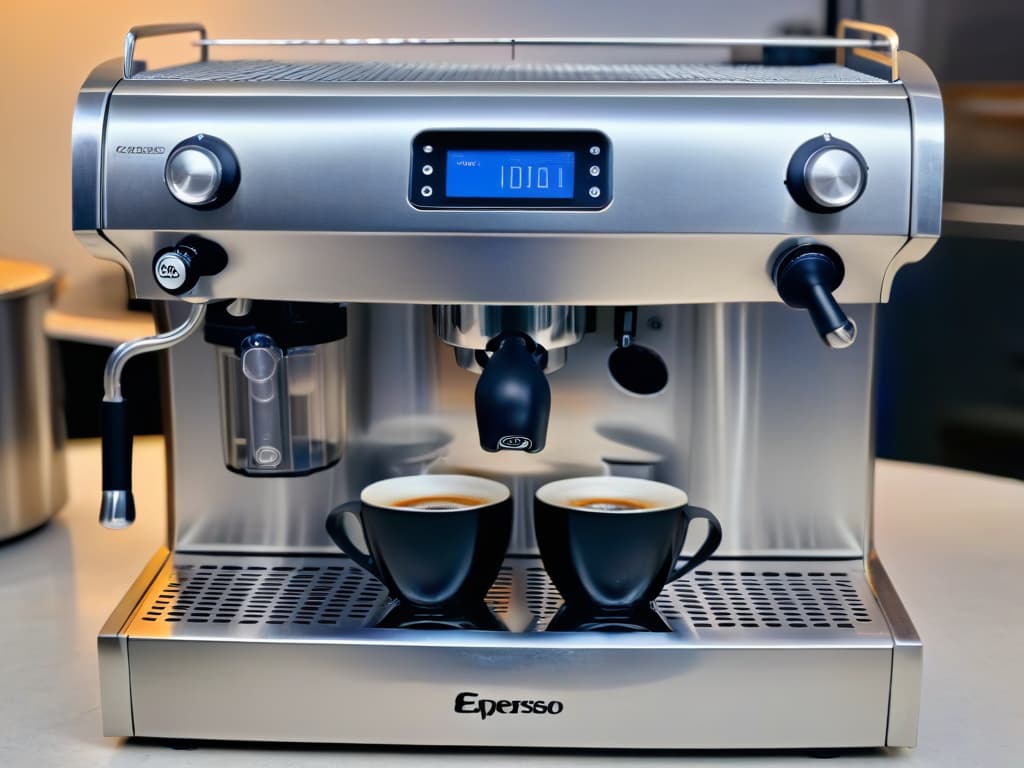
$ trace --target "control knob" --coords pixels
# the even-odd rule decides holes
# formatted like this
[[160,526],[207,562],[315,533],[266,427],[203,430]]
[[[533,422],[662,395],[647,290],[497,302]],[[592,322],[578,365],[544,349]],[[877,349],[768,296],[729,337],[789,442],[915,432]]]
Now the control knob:
[[166,162],[164,176],[166,185],[171,195],[182,204],[199,209],[212,209],[224,205],[233,195],[238,187],[240,176],[238,162],[229,146],[218,138],[204,134],[199,134],[181,142],[172,150]]
[[790,160],[787,172],[786,184],[794,200],[806,210],[819,213],[830,213],[839,211],[853,204],[861,195],[865,189],[867,177],[867,166],[861,153],[850,144],[827,134],[802,144]]
[[201,277],[217,274],[226,267],[228,259],[225,250],[216,243],[197,236],[188,236],[172,247],[162,249],[156,253],[153,262],[153,275],[160,287],[168,293],[177,296],[187,293],[195,287]]

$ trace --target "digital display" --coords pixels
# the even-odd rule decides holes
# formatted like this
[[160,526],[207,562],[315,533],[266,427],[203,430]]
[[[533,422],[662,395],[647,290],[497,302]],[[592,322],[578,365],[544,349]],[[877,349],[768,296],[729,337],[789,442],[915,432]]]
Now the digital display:
[[447,151],[445,195],[449,198],[468,198],[571,199],[574,195],[575,152],[569,151],[511,150],[463,150],[451,149]]

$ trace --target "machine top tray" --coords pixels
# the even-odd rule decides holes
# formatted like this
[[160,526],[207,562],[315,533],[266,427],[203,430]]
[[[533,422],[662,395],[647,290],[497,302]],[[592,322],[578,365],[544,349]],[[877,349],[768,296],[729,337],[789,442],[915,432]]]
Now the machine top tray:
[[[510,632],[377,628],[390,603],[382,585],[346,558],[187,555],[177,554],[167,560],[142,600],[126,631],[129,638],[292,640],[301,637],[330,642],[374,642],[373,637],[389,642],[480,643],[564,642],[565,638],[580,639],[584,633],[544,632],[563,603],[538,559],[509,558],[488,595],[488,606]],[[634,644],[727,643],[774,645],[798,642],[826,645],[891,645],[889,630],[858,561],[713,561],[710,565],[668,586],[655,603],[671,632],[587,633],[595,642],[614,642],[617,646]]]
[[346,82],[549,82],[656,82],[772,84],[888,84],[885,80],[836,64],[821,64],[806,66],[774,66],[754,64],[555,64],[520,63],[496,64],[462,64],[407,62],[287,62],[267,60],[231,60],[202,62],[136,73],[131,80],[203,82],[236,82],[240,83],[273,82],[341,83]]

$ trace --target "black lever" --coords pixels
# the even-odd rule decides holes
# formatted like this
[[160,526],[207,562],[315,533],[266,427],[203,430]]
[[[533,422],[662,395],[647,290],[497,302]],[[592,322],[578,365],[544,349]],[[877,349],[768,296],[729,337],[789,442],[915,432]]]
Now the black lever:
[[856,324],[845,313],[835,300],[832,294],[840,285],[845,275],[844,265],[838,254],[828,247],[817,245],[804,245],[789,250],[779,258],[773,271],[773,278],[780,297],[790,307],[807,310],[820,337],[831,348],[839,349],[849,347],[856,339]]
[[104,392],[102,416],[102,498],[99,520],[104,527],[118,529],[130,526],[135,518],[135,507],[132,490],[132,436],[126,403],[121,390],[121,380],[124,367],[131,358],[142,353],[167,349],[185,339],[201,326],[206,312],[206,304],[193,304],[186,320],[176,327],[159,335],[127,341],[118,346],[108,358],[104,373]]
[[517,332],[508,332],[495,337],[488,345],[489,358],[483,353],[476,355],[483,368],[475,392],[475,406],[481,447],[486,451],[515,450],[537,453],[545,447],[551,400],[550,386],[544,371],[547,361],[547,352],[527,335]]
[[631,345],[637,333],[637,322],[638,308],[635,306],[620,306],[615,308],[614,313],[614,338],[617,348],[625,348]]

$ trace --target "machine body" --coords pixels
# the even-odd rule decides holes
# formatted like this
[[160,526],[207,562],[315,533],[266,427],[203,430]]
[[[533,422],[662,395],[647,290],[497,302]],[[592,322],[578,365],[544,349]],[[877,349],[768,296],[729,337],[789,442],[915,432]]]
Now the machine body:
[[[166,352],[170,538],[116,610],[99,637],[105,732],[148,737],[538,747],[720,748],[912,746],[916,739],[922,646],[872,547],[873,305],[885,300],[898,267],[923,257],[939,234],[943,114],[934,78],[918,58],[891,50],[891,78],[843,66],[543,64],[471,65],[217,61],[123,76],[132,66],[101,65],[82,88],[75,120],[74,207],[76,233],[96,255],[122,264],[137,296],[157,300],[160,325],[167,331],[189,321],[189,304],[210,302],[206,328]],[[626,474],[675,484],[722,522],[723,543],[712,561],[664,590],[655,604],[672,631],[659,633],[544,632],[561,601],[538,559],[532,520],[533,490],[552,479],[589,474]],[[374,626],[387,600],[384,588],[340,555],[324,529],[327,513],[378,479],[423,472],[472,474],[503,481],[513,491],[514,523],[508,559],[487,599],[506,631],[397,629]],[[277,303],[345,312],[333,334],[284,343],[258,318]],[[245,335],[213,341],[210,317],[241,317]],[[329,445],[326,455],[283,463],[283,445]]]

